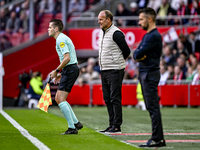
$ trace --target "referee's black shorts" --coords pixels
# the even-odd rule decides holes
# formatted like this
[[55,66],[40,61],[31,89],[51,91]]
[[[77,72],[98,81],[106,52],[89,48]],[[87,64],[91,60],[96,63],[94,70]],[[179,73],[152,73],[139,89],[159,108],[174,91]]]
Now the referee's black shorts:
[[79,75],[79,66],[78,68],[77,64],[71,64],[73,65],[69,65],[63,68],[61,74],[62,75],[59,85],[58,90],[63,91],[69,92],[70,93],[73,86],[75,82]]

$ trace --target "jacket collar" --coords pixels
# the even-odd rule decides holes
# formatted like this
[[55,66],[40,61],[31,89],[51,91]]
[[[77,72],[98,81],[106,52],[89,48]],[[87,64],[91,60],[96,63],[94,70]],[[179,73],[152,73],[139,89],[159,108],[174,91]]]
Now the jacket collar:
[[108,32],[114,25],[113,22],[110,27],[108,29],[104,30],[102,29],[104,33]]

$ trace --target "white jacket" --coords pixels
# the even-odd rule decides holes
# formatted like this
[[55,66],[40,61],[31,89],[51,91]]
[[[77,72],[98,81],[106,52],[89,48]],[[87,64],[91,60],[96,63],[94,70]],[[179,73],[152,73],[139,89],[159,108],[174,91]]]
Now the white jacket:
[[105,34],[103,30],[102,29],[99,33],[99,60],[100,70],[110,70],[115,69],[117,70],[124,69],[126,65],[125,66],[125,61],[123,57],[122,51],[121,50],[118,46],[113,40],[113,35],[115,31],[121,31],[121,30],[112,24],[110,28],[108,28],[105,32]]

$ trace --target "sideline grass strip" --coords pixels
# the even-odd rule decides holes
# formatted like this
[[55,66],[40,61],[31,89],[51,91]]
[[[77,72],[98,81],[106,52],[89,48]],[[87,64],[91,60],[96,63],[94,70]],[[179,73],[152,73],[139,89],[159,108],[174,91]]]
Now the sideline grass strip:
[[[161,109],[163,124],[164,133],[200,133],[200,118],[199,120],[200,112],[200,108],[188,108],[184,107],[175,109],[170,107],[165,107]],[[122,133],[151,133],[151,122],[148,111],[143,111],[133,108],[123,107],[123,116]],[[83,107],[72,107],[79,119],[83,120],[85,125],[90,128],[94,130],[99,130],[103,129],[108,126],[108,116],[106,107],[93,107],[89,108]],[[166,147],[159,148],[157,149],[168,150],[199,150],[200,147],[200,143],[194,142],[196,143],[185,143],[180,142],[176,143],[167,143]],[[151,135],[141,135],[135,136],[136,135],[122,136],[112,136],[108,135],[112,138],[116,139],[120,141],[135,140],[142,140],[146,142],[151,138]],[[165,135],[165,140],[200,140],[200,135]],[[58,115],[59,115],[59,112],[52,112]],[[137,143],[133,143],[133,145],[140,145]]]
[[11,117],[5,112],[2,110],[0,110],[0,112],[4,117],[5,118],[17,129],[18,129],[18,132],[19,130],[21,134],[25,137],[39,149],[42,150],[50,150],[50,149],[35,137],[34,137],[30,134],[29,133],[26,129],[25,129],[19,124]]
[[[62,149],[78,150],[76,149],[87,150],[94,150],[92,149],[99,150],[113,150],[111,149],[120,150],[126,150],[126,149],[130,150],[134,150],[138,148],[128,145],[116,140],[104,135],[98,133],[84,126],[84,128],[80,130],[78,135],[60,135],[60,133],[64,132],[67,128],[67,123],[65,119],[61,117],[56,116],[52,114],[47,114],[39,110],[26,110],[17,109],[13,110],[4,110],[22,126],[27,130],[28,130],[30,134],[36,137],[51,149],[60,150],[58,149],[64,150]],[[18,143],[21,144],[23,143]]]
[[[137,135],[135,136],[140,135],[150,135],[153,133],[111,133],[108,135],[115,136],[122,136],[126,135],[124,136],[133,135]],[[200,135],[200,133],[164,133],[164,135]]]
[[[166,140],[167,143],[200,143],[200,140]],[[127,140],[127,142],[134,143],[144,143],[147,141],[143,140]]]
[[11,123],[6,120],[0,113],[0,149],[9,150],[15,149],[16,150],[21,150],[29,148],[29,150],[37,150],[37,149],[28,139],[23,136],[22,135]]

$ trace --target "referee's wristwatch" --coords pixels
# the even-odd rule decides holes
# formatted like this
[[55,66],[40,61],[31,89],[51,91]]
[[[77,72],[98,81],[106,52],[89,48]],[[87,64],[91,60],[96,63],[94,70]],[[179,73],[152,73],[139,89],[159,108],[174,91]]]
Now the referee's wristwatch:
[[59,73],[61,71],[58,69],[56,69],[56,72]]

